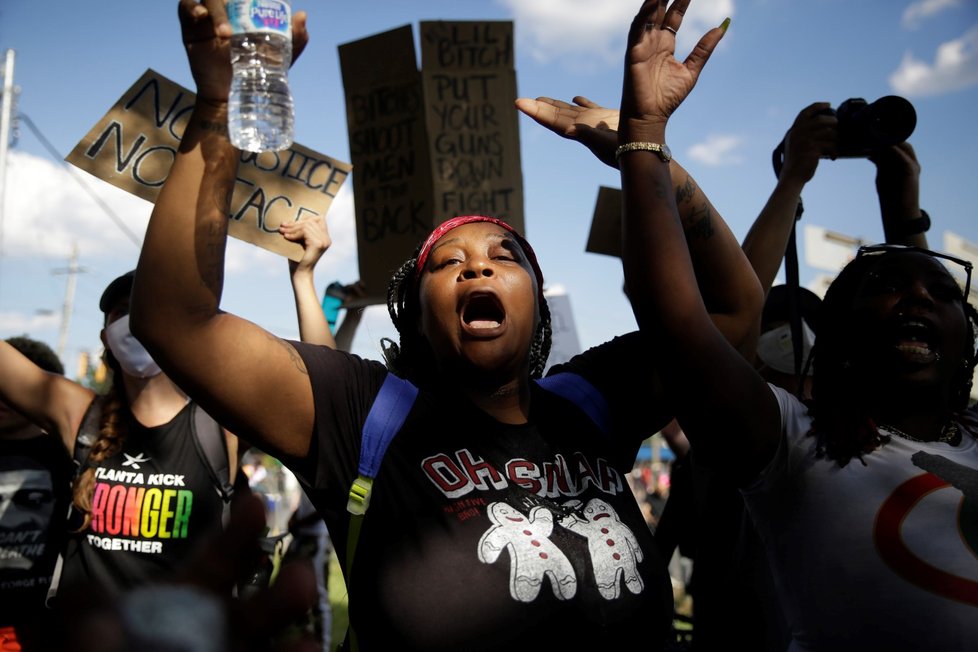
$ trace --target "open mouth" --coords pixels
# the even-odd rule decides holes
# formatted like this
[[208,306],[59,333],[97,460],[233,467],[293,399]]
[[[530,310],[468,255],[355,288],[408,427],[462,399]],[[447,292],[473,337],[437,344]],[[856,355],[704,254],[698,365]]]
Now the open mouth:
[[928,323],[917,320],[907,320],[897,324],[894,332],[895,336],[895,346],[898,351],[915,357],[931,357],[936,355],[937,345],[936,347],[937,335],[934,328]]
[[505,321],[505,313],[497,298],[490,294],[473,294],[467,301],[462,312],[462,320],[469,328],[478,330],[498,328]]

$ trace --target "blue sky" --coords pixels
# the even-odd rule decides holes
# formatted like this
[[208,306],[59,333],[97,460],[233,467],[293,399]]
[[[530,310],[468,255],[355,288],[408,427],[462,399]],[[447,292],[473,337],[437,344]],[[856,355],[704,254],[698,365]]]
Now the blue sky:
[[[942,250],[946,231],[978,244],[978,127],[978,0],[693,0],[678,41],[677,56],[685,56],[699,34],[730,16],[733,23],[694,92],[670,123],[668,141],[674,152],[709,195],[738,238],[742,239],[775,184],[770,154],[801,109],[813,102],[901,95],[914,102],[919,122],[910,140],[921,163],[921,204],[932,216],[931,246]],[[193,88],[179,38],[175,1],[104,0],[96,4],[51,0],[41,15],[34,0],[4,0],[0,5],[0,50],[16,51],[14,81],[19,90],[17,111],[24,116],[8,158],[0,246],[0,338],[27,333],[60,349],[69,257],[76,248],[80,267],[62,356],[72,377],[81,351],[100,354],[98,296],[111,279],[134,266],[151,206],[84,173],[67,169],[61,160],[147,67]],[[290,75],[296,102],[296,142],[343,161],[350,161],[337,45],[391,29],[426,20],[514,20],[518,93],[522,96],[587,97],[607,106],[618,106],[625,30],[640,2],[631,0],[367,0],[343,4],[326,0],[294,0],[294,8],[308,11],[312,42]],[[585,149],[523,118],[519,119],[527,236],[535,247],[549,285],[567,292],[581,346],[591,346],[634,327],[634,319],[622,293],[620,261],[584,251],[599,186],[619,187],[617,172],[598,163]],[[804,222],[870,242],[882,240],[872,164],[863,159],[823,161],[804,194]],[[298,337],[285,259],[231,239],[223,307],[285,337]],[[320,290],[333,280],[352,282],[358,278],[352,196],[355,172],[326,217],[335,243],[316,269]],[[379,358],[379,338],[394,335],[384,307],[370,307],[354,342],[354,353]],[[819,271],[802,264],[802,283],[812,282]]]

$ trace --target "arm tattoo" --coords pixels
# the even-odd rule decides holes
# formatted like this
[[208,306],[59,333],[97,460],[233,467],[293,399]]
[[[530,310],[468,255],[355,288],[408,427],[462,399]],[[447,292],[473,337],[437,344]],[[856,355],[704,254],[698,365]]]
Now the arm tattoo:
[[226,122],[214,121],[201,119],[198,124],[201,130],[225,135],[229,134]]
[[271,340],[285,349],[289,356],[290,360],[295,368],[301,373],[308,376],[308,371],[301,357],[293,346],[288,342],[270,333],[266,333],[266,336]]
[[687,175],[684,183],[675,187],[675,198],[677,206],[680,210],[681,221],[688,240],[700,239],[705,240],[709,239],[714,233],[712,222],[712,211],[709,203],[705,202],[698,208],[687,207],[683,210],[683,204],[690,205],[694,196],[699,191],[691,176]]
[[677,206],[681,206],[685,202],[690,201],[697,190],[696,186],[691,177],[687,175],[685,183],[676,186],[675,191],[675,199]]
[[685,231],[689,240],[699,239],[706,240],[710,239],[714,234],[714,230],[712,222],[712,212],[709,205],[705,203],[699,208],[694,210],[682,220]]

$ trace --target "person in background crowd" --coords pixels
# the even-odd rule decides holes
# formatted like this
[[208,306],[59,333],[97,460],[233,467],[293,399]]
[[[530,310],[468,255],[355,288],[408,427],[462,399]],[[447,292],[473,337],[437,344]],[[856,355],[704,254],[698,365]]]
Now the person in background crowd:
[[250,577],[262,552],[260,546],[266,526],[266,516],[260,497],[248,492],[241,492],[234,495],[225,528],[206,540],[177,572],[122,591],[110,599],[87,603],[65,613],[60,623],[62,643],[45,649],[78,652],[117,652],[121,650],[195,650],[221,652],[319,652],[316,640],[297,634],[289,626],[309,610],[316,597],[315,582],[311,566],[305,561],[283,564],[272,585],[256,587],[243,596],[233,589]]
[[[842,149],[838,120],[826,102],[816,102],[802,109],[784,137],[782,160],[775,187],[744,240],[743,247],[767,295],[761,319],[755,364],[762,378],[807,402],[812,399],[812,352],[818,331],[822,300],[812,291],[796,285],[772,285],[790,244],[789,237],[798,220],[802,189],[812,180],[821,159],[835,159]],[[697,650],[724,650],[735,640],[752,649],[780,651],[791,641],[764,549],[737,487],[726,479],[726,474],[697,461],[695,452],[690,459],[694,495],[698,496],[694,520],[686,524],[695,531],[695,609],[694,646]],[[921,230],[919,198],[920,168],[911,145],[906,142],[879,148],[866,154],[877,170],[875,186],[884,235],[888,242],[927,247],[925,230]],[[796,360],[794,337],[800,338],[800,357]],[[797,335],[791,325],[796,320]]]
[[[653,335],[670,377],[669,392],[695,455],[742,488],[750,515],[763,541],[790,630],[790,650],[971,649],[978,631],[978,594],[974,586],[975,556],[960,534],[966,527],[974,477],[978,477],[978,443],[955,416],[966,407],[975,360],[975,313],[944,264],[970,266],[938,252],[893,244],[863,247],[829,287],[820,312],[810,409],[784,389],[769,385],[717,329],[705,308],[669,187],[669,170],[654,154],[637,149],[620,158],[624,209],[623,259],[629,295],[641,328]],[[694,85],[705,53],[696,51],[683,63],[674,59],[675,31],[681,27],[684,2],[646,2],[648,22],[665,28],[645,30],[633,26],[633,44],[627,57],[620,132],[621,142],[665,142],[669,118]]]
[[[70,497],[70,483],[73,467],[61,444],[25,417],[0,400],[0,650],[10,652],[42,649],[43,631],[51,625],[44,605],[57,558],[66,536],[66,515]],[[63,375],[64,369],[55,352],[43,342],[24,336],[7,338],[6,344],[48,374]]]
[[[195,404],[159,367],[129,330],[129,300],[133,271],[112,280],[98,301],[106,322],[101,335],[105,348],[104,359],[111,372],[111,386],[105,396],[37,365],[7,342],[0,342],[0,399],[58,443],[62,456],[72,459],[78,444],[88,449],[81,468],[75,473],[71,490],[72,516],[57,512],[67,536],[49,591],[48,604],[57,623],[70,611],[93,608],[102,601],[112,601],[121,591],[165,577],[180,568],[206,538],[220,530],[225,505],[194,443],[191,423]],[[220,431],[232,475],[237,469],[237,439],[224,429]],[[45,629],[46,645],[55,649],[73,646],[70,641],[58,639],[67,629],[55,626]]]

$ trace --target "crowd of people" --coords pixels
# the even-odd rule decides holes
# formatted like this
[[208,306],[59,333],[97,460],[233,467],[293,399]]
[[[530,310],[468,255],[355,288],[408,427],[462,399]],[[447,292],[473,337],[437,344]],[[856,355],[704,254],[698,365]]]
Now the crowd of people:
[[[391,277],[386,302],[398,341],[385,340],[383,361],[348,353],[360,313],[352,309],[334,334],[318,299],[312,271],[331,243],[324,219],[282,225],[281,236],[304,246],[302,259],[289,264],[300,330],[299,341],[287,340],[221,308],[228,207],[239,158],[226,135],[230,30],[222,0],[179,0],[179,18],[197,99],[171,170],[156,202],[136,267],[108,285],[99,302],[111,386],[103,393],[66,378],[56,356],[26,336],[0,345],[0,650],[331,650],[489,650],[503,646],[619,649],[640,641],[651,650],[972,650],[978,630],[978,493],[978,424],[971,399],[978,314],[968,302],[971,263],[926,248],[929,217],[919,207],[920,166],[909,143],[884,144],[865,155],[874,164],[885,244],[862,247],[821,298],[776,276],[791,245],[802,191],[823,159],[839,155],[838,121],[827,103],[803,108],[787,132],[777,184],[742,242],[736,238],[698,184],[669,151],[666,126],[694,88],[730,21],[704,33],[686,59],[676,59],[676,38],[691,0],[644,0],[628,28],[620,108],[604,108],[587,99],[520,98],[515,108],[560,137],[575,140],[621,174],[623,285],[638,327],[548,369],[551,329],[544,274],[527,239],[493,215],[459,215],[435,227]],[[247,451],[259,451],[285,466],[300,486],[283,565],[255,583],[269,522],[242,466]],[[675,458],[667,491],[642,482],[648,500],[636,500],[632,473],[639,447],[659,432]],[[339,560],[349,604],[346,635],[332,641],[325,569],[330,554]],[[670,561],[692,559],[690,618],[678,618]],[[308,41],[304,12],[294,13],[294,53]],[[968,279],[963,290],[946,266],[960,266]]]

